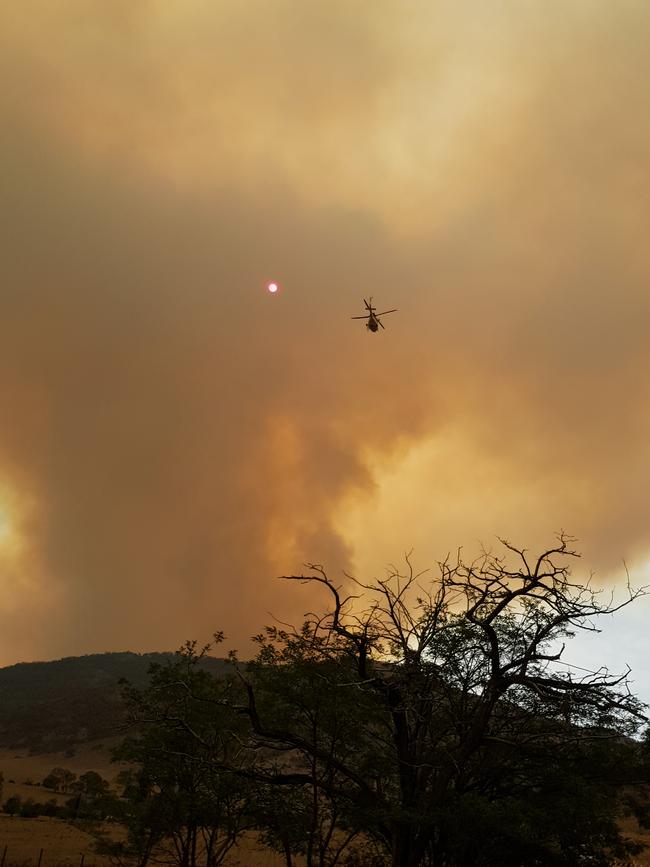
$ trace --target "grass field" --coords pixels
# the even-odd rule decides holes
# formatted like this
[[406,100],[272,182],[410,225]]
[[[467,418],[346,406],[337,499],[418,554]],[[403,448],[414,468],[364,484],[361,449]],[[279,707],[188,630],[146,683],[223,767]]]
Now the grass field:
[[[82,854],[84,857],[83,867],[111,867],[109,860],[94,853],[94,838],[79,829],[68,825],[60,820],[41,817],[34,819],[24,819],[0,814],[0,859],[6,844],[7,848],[6,867],[37,867],[40,850],[44,850],[40,867],[79,867]],[[251,835],[242,841],[239,847],[231,852],[223,867],[284,867],[285,861],[280,855],[261,848]],[[637,867],[650,867],[650,849],[637,857],[634,863]],[[631,822],[628,831],[632,837],[637,837]],[[646,843],[650,844],[650,835],[644,835]]]
[[118,774],[126,765],[111,762],[110,749],[118,742],[114,739],[96,743],[89,743],[78,748],[72,756],[61,752],[36,755],[8,750],[0,750],[0,770],[4,775],[3,801],[16,794],[23,800],[31,797],[34,801],[43,802],[54,799],[61,803],[69,799],[70,795],[56,793],[39,785],[54,767],[67,768],[78,776],[89,770],[97,771],[104,778],[112,782]]
[[[37,867],[42,848],[41,867],[78,867],[81,863],[81,857],[84,856],[84,867],[109,867],[111,861],[95,853],[93,836],[58,819],[42,817],[27,819],[0,814],[0,859],[7,845],[6,867]],[[285,861],[281,856],[259,846],[254,837],[249,835],[230,853],[226,863],[227,867],[283,867]]]
[[[58,819],[43,817],[28,819],[0,814],[0,860],[7,845],[6,867],[37,867],[42,848],[41,867],[78,867],[84,855],[84,867],[110,867],[109,860],[96,854],[93,836]],[[105,741],[98,743],[89,743],[77,748],[74,756],[57,753],[38,755],[22,754],[14,751],[0,750],[0,768],[5,778],[3,800],[15,794],[24,799],[30,797],[37,801],[46,801],[52,798],[65,802],[70,795],[57,794],[38,785],[54,767],[64,767],[79,775],[89,770],[95,770],[111,782],[125,765],[110,762],[110,750],[116,741]],[[248,835],[228,857],[224,867],[284,867],[285,861],[282,856],[260,847],[253,835]],[[629,837],[645,843],[649,848],[634,860],[635,867],[650,867],[650,832],[640,831],[632,818],[623,821],[623,827]]]
[[[111,862],[95,853],[93,836],[58,819],[43,817],[28,819],[0,814],[0,860],[7,845],[6,867],[37,867],[40,852],[42,848],[41,867],[76,867],[84,855],[84,867],[109,867]],[[71,795],[57,794],[39,785],[54,767],[65,767],[79,776],[89,770],[96,771],[111,782],[126,765],[111,762],[110,750],[118,741],[114,739],[78,746],[73,756],[62,753],[51,753],[36,755],[9,750],[0,750],[0,771],[4,773],[3,801],[13,795],[44,802],[53,798],[64,803]],[[230,855],[226,863],[227,867],[284,867],[284,858],[260,846],[251,834]]]
[[39,782],[55,767],[64,767],[79,775],[89,770],[95,770],[107,779],[113,780],[125,765],[111,762],[110,749],[120,741],[116,738],[95,742],[90,742],[77,747],[73,755],[68,755],[62,752],[33,755],[25,752],[10,750],[0,750],[0,769],[4,774],[5,780],[14,779],[16,783],[28,780]]
[[58,865],[79,865],[83,853],[85,857],[85,867],[109,863],[94,853],[94,841],[92,837],[60,820],[43,817],[28,819],[0,815],[0,851],[7,845],[7,865],[37,865],[41,848],[43,852],[41,867],[58,867]]

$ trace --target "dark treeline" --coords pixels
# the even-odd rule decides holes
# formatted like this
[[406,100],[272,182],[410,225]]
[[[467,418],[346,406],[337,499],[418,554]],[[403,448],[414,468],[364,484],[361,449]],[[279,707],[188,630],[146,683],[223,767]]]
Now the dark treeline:
[[[504,543],[504,556],[487,554],[474,563],[445,561],[436,576],[397,573],[367,584],[350,583],[353,595],[344,597],[319,566],[287,579],[316,582],[329,603],[297,629],[269,627],[257,637],[258,653],[246,666],[231,656],[231,675],[218,678],[201,666],[207,650],[190,643],[173,658],[153,666],[146,687],[129,686],[124,693],[133,730],[116,755],[134,768],[122,776],[121,818],[128,834],[119,844],[105,839],[104,847],[115,859],[140,865],[163,858],[182,867],[216,867],[244,832],[254,830],[292,866],[300,855],[309,867],[602,867],[628,863],[639,847],[620,832],[620,817],[633,813],[644,823],[650,763],[643,705],[629,692],[626,675],[613,675],[604,667],[587,673],[564,664],[564,644],[576,629],[597,629],[597,618],[622,607],[601,603],[588,584],[573,580],[569,566],[576,555],[563,535],[554,547],[535,557]],[[642,591],[629,591],[622,605],[632,602]]]
[[[33,797],[23,798],[15,794],[7,798],[2,804],[2,811],[6,814],[28,818],[46,816],[69,820],[87,820],[102,821],[121,817],[120,800],[111,789],[109,782],[101,777],[96,771],[90,770],[79,776],[67,769],[56,766],[45,778],[40,785],[57,793],[68,796],[62,803],[56,797],[41,801]],[[3,785],[3,777],[0,773],[0,800],[2,795]]]

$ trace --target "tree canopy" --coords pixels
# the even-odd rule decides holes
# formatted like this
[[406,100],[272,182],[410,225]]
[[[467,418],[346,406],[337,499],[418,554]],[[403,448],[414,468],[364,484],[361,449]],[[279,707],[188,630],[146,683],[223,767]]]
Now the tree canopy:
[[191,720],[196,708],[209,706],[223,738],[232,739],[229,754],[218,750],[210,755],[212,765],[253,783],[257,826],[265,828],[265,838],[284,853],[289,866],[295,853],[303,854],[309,867],[333,867],[337,864],[389,864],[395,867],[562,867],[622,863],[636,847],[622,836],[617,820],[623,802],[618,795],[640,747],[633,738],[645,721],[644,707],[629,690],[628,671],[612,675],[605,665],[586,672],[565,662],[565,644],[577,630],[598,630],[598,617],[616,612],[646,591],[627,588],[620,603],[573,578],[570,566],[577,556],[570,539],[562,534],[555,545],[535,556],[504,541],[498,553],[486,552],[476,561],[446,558],[435,575],[414,572],[408,557],[405,570],[392,569],[385,578],[363,583],[348,577],[346,594],[314,563],[305,574],[285,576],[286,580],[308,582],[321,586],[329,602],[297,628],[273,625],[257,636],[257,656],[246,665],[232,657],[235,674],[208,703],[189,678],[182,685],[184,713],[155,713],[156,724],[170,726],[209,750],[212,742]]

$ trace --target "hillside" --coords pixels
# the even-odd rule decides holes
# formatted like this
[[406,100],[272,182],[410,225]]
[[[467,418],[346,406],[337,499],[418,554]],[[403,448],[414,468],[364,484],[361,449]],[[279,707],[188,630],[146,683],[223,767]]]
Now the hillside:
[[[125,679],[136,685],[144,685],[150,665],[173,658],[173,653],[140,653],[122,652],[70,657],[50,662],[21,663],[0,669],[0,747],[37,752],[48,752],[69,749],[78,744],[115,735],[125,719],[120,694],[120,680]],[[207,669],[222,675],[227,665],[225,660],[206,658],[203,663]]]

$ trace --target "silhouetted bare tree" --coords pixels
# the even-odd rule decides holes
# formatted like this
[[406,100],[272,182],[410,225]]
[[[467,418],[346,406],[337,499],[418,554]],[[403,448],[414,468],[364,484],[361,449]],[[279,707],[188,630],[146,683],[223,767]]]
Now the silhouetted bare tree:
[[270,627],[258,637],[259,655],[241,676],[246,701],[235,709],[250,719],[250,745],[263,754],[284,757],[265,764],[267,782],[310,786],[339,811],[341,828],[358,828],[384,844],[394,867],[469,867],[473,865],[558,865],[605,864],[629,850],[614,821],[612,802],[593,767],[593,750],[607,741],[615,746],[644,720],[643,706],[629,691],[627,673],[613,675],[604,666],[588,672],[564,663],[564,641],[577,630],[598,631],[597,618],[617,612],[646,591],[628,587],[620,603],[593,590],[590,580],[574,581],[568,564],[578,556],[563,533],[555,545],[535,557],[503,540],[501,553],[486,552],[476,561],[444,560],[435,579],[414,572],[408,557],[405,574],[394,568],[386,578],[366,583],[350,579],[355,593],[344,596],[320,565],[309,565],[307,574],[286,576],[286,580],[321,584],[332,604],[323,614],[309,614],[302,629]]

